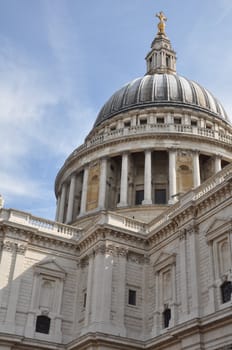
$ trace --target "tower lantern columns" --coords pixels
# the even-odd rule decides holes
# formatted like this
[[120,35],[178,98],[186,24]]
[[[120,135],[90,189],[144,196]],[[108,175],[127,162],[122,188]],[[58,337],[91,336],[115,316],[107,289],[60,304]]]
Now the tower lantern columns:
[[127,152],[124,152],[122,156],[121,175],[120,194],[120,202],[116,205],[119,207],[127,206],[128,204],[128,159],[129,157]]
[[145,155],[144,174],[144,199],[142,203],[143,205],[147,205],[152,204],[151,191],[151,182],[152,178],[151,171],[151,150],[145,150]]

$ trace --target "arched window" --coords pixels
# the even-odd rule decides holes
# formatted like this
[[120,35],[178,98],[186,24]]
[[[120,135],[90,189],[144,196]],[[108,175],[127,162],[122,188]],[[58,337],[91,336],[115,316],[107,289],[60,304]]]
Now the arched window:
[[231,300],[232,289],[232,285],[231,281],[224,281],[222,285],[221,284],[221,289],[222,303],[225,303]]
[[165,306],[165,309],[163,313],[163,320],[164,328],[165,328],[169,327],[169,323],[171,318],[171,309],[167,306]]
[[50,323],[51,319],[48,316],[44,315],[40,315],[37,317],[36,324],[36,332],[40,333],[49,334],[50,327]]

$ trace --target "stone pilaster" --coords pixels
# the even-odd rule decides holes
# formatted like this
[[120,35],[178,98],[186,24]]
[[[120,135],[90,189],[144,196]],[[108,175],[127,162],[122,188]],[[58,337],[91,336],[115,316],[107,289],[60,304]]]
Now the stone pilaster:
[[199,295],[200,291],[199,289],[200,285],[199,276],[199,253],[198,232],[197,227],[193,226],[189,228],[188,228],[187,232],[188,236],[190,249],[189,253],[190,261],[190,276],[191,286],[192,304],[190,312],[192,317],[198,317],[200,312]]
[[186,233],[185,229],[180,231],[179,238],[179,243],[180,263],[180,277],[181,297],[181,309],[180,320],[181,322],[186,320],[188,312],[188,300],[187,279],[187,269],[186,248]]
[[92,295],[93,279],[93,274],[94,258],[93,254],[90,254],[89,257],[88,271],[87,284],[87,295],[86,300],[85,317],[85,321],[84,323],[85,327],[89,326],[90,322],[91,308]]
[[10,284],[13,278],[13,272],[15,263],[16,253],[16,245],[14,242],[10,241],[4,241],[2,247],[2,252],[0,268],[0,277],[1,275],[0,282],[0,307],[4,306],[4,307],[8,305],[2,305],[2,300],[4,291],[8,284]]
[[8,305],[6,315],[4,328],[6,332],[11,333],[15,331],[15,323],[16,311],[19,295],[21,279],[22,274],[24,270],[24,260],[25,252],[27,247],[26,244],[15,244],[15,257],[14,266],[12,266],[13,272],[13,274],[10,289],[10,293],[8,301]]

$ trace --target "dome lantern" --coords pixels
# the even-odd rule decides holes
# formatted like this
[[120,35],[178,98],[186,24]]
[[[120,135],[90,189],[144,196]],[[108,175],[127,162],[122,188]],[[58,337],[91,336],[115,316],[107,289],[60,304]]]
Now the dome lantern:
[[154,73],[161,74],[165,73],[172,74],[176,74],[176,53],[172,48],[171,43],[165,32],[165,23],[167,19],[163,12],[161,12],[155,15],[161,20],[158,24],[158,32],[156,36],[151,45],[151,50],[146,57],[147,67],[147,75],[156,74]]

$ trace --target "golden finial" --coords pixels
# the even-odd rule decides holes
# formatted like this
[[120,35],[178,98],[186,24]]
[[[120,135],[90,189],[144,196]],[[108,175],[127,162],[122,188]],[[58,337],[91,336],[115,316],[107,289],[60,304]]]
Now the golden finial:
[[157,26],[158,26],[158,34],[162,34],[166,35],[165,32],[165,23],[167,20],[167,18],[162,11],[158,13],[157,12],[156,17],[158,17],[160,21]]

